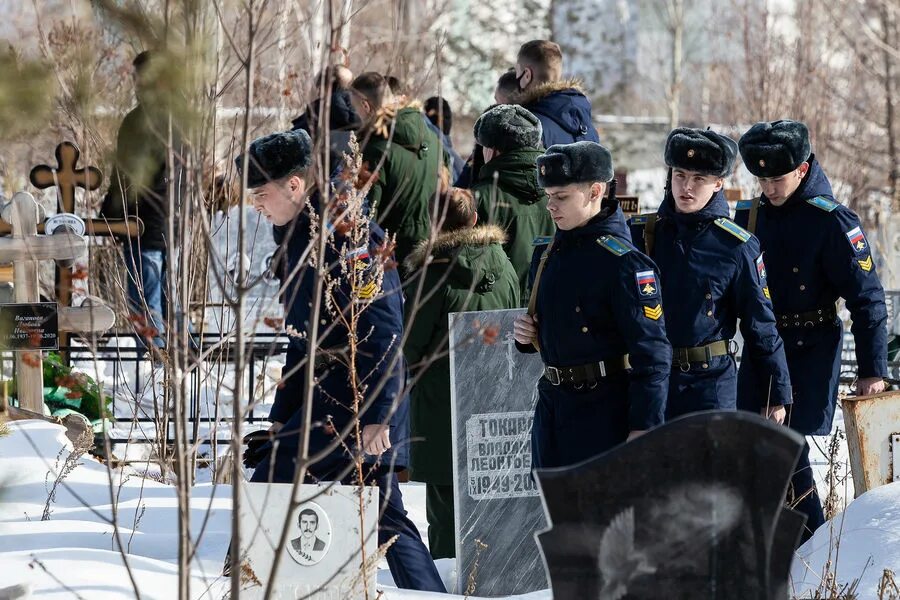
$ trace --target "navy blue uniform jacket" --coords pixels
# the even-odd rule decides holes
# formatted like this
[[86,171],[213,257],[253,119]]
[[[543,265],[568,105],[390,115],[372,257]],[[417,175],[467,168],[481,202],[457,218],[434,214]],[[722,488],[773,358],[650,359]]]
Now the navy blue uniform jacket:
[[[361,426],[389,422],[392,450],[382,455],[380,464],[403,468],[408,463],[408,405],[406,396],[397,401],[404,388],[405,366],[400,355],[400,343],[403,332],[403,301],[397,269],[385,270],[382,282],[372,281],[373,265],[384,238],[383,231],[372,222],[367,244],[353,247],[345,236],[334,231],[328,241],[324,261],[333,278],[340,278],[340,284],[324,294],[330,297],[330,309],[323,300],[319,316],[319,356],[332,351],[343,358],[317,371],[318,384],[313,394],[310,454],[317,452],[335,438],[324,425],[329,417],[338,432],[352,420],[351,406],[353,398],[347,364],[348,332],[334,310],[349,316],[354,297],[358,308],[364,307],[358,322],[357,336],[359,340],[355,374],[365,387],[363,403],[375,397],[370,408],[360,416]],[[305,210],[292,224],[275,228],[275,238],[285,253],[282,268],[283,281],[289,281],[283,295],[287,325],[302,335],[309,333],[315,275],[306,255],[311,237],[309,219]],[[285,375],[301,366],[277,392],[269,420],[284,422],[287,436],[280,440],[276,473],[296,455],[302,416],[301,405],[304,398],[305,359],[309,353],[305,337],[292,337],[286,358]],[[347,458],[346,451],[339,446],[319,468],[324,472]],[[350,269],[358,274],[356,292],[351,287]],[[256,471],[263,471],[268,466],[261,464]]]
[[[535,466],[557,466],[589,458],[622,442],[630,430],[644,430],[662,424],[672,355],[667,339],[659,292],[642,296],[637,281],[641,274],[656,275],[654,263],[632,246],[623,214],[616,202],[614,210],[607,207],[586,225],[570,231],[558,230],[538,285],[535,311],[538,327],[541,358],[546,365],[555,367],[578,366],[599,361],[610,361],[629,355],[631,370],[602,378],[594,389],[575,390],[567,386],[553,386],[543,377],[539,383],[539,406],[534,427],[533,440],[542,438],[540,408],[550,406],[558,432],[545,456],[533,456]],[[547,246],[540,245],[535,248],[530,277],[533,283],[539,261]],[[579,424],[587,430],[580,436],[566,422],[574,426],[592,415],[599,416],[592,422]],[[534,346],[516,345],[521,352],[535,352]],[[601,420],[614,421],[622,419],[614,430]],[[602,414],[591,413],[592,407],[604,407]],[[535,448],[536,455],[542,451],[539,442]]]
[[[716,193],[704,208],[694,214],[677,213],[671,191],[667,192],[658,212],[650,255],[660,270],[668,338],[674,348],[691,348],[734,338],[739,318],[748,361],[754,364],[755,385],[747,387],[745,406],[785,405],[791,403],[791,385],[782,341],[777,330],[770,300],[767,296],[765,265],[757,239],[728,219],[729,211],[723,192]],[[694,411],[714,409],[734,409],[737,404],[737,374],[733,357],[724,355],[672,369],[667,406],[667,420]],[[631,220],[634,245],[644,252],[646,215],[639,215]]]
[[[878,277],[870,247],[855,213],[834,201],[831,185],[815,158],[811,157],[809,171],[797,191],[780,207],[773,206],[762,195],[755,230],[765,254],[769,289],[776,316],[797,314],[833,307],[839,297],[843,297],[850,312],[860,378],[887,376],[886,311],[884,292]],[[838,318],[821,325],[797,328],[781,328],[794,394],[794,402],[789,415],[791,428],[808,435],[824,435],[830,432],[837,399],[842,341],[842,327]],[[748,226],[750,202],[741,202],[736,213],[736,222]],[[739,375],[739,387],[754,385],[751,370]]]

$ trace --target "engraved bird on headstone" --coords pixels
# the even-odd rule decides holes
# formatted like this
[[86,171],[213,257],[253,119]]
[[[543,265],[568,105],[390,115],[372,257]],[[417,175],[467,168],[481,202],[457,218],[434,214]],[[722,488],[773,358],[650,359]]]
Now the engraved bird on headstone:
[[635,528],[634,507],[629,507],[614,517],[602,535],[598,563],[603,582],[603,586],[600,592],[600,600],[618,600],[627,594],[629,584],[638,577],[655,573],[656,569],[650,562],[647,554],[635,548]]

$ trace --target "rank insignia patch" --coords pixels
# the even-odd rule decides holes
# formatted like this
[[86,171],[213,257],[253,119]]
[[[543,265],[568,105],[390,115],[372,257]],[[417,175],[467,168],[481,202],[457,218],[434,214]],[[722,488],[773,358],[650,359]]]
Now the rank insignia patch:
[[655,273],[652,269],[635,273],[635,277],[639,294],[644,297],[651,297],[657,294],[657,283]]
[[765,285],[762,289],[765,297],[770,300],[771,300],[770,292],[768,287],[766,286]]
[[656,306],[652,308],[647,306],[642,306],[643,310],[644,316],[650,319],[655,321],[659,319],[662,315],[662,308],[661,304],[657,304]]
[[763,258],[763,255],[760,255],[755,262],[757,270],[760,280],[766,279],[767,274],[766,269]]
[[872,257],[870,256],[863,260],[859,260],[857,261],[860,266],[864,271],[869,272],[873,268],[873,264]]
[[358,299],[361,300],[370,300],[376,295],[378,288],[375,281],[369,281],[369,282],[354,290]]
[[845,234],[851,245],[857,253],[861,252],[867,248],[867,245],[865,237],[860,227],[856,227],[845,233]]

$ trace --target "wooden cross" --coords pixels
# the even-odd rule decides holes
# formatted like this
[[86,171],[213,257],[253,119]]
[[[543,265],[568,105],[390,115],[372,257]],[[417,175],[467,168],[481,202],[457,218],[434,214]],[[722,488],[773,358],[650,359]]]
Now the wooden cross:
[[102,183],[102,174],[97,168],[90,166],[83,168],[75,168],[80,158],[80,150],[72,142],[63,142],[56,147],[57,169],[46,165],[39,165],[33,168],[30,173],[30,181],[38,190],[58,186],[61,212],[74,213],[75,201],[75,186],[91,191],[98,189]]
[[[14,263],[15,291],[16,303],[34,303],[39,301],[38,264],[40,260],[73,260],[87,254],[87,242],[84,237],[67,232],[60,232],[53,235],[37,235],[38,206],[33,197],[24,191],[14,195],[11,203],[2,209],[2,217],[13,225],[13,237],[0,237],[0,255]],[[32,414],[42,415],[43,387],[43,374],[40,351],[28,358],[21,351],[16,354],[17,395],[21,409]],[[105,306],[90,305],[85,307],[74,308],[63,305],[58,310],[59,330],[72,332],[105,331],[114,324],[115,316],[112,310]]]

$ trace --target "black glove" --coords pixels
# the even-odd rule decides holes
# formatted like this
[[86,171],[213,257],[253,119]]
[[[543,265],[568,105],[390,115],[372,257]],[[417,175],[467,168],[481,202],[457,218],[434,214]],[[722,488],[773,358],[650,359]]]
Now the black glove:
[[274,434],[266,430],[258,430],[250,433],[244,436],[243,442],[246,446],[243,456],[243,465],[247,468],[255,468],[269,453],[271,449],[265,446],[274,438]]

